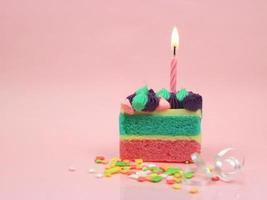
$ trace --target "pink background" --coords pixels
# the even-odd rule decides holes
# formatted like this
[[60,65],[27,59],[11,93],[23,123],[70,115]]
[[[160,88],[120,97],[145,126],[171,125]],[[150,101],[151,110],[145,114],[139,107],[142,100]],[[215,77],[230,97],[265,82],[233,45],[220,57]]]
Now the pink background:
[[[222,1],[204,0],[175,0],[124,1],[48,0],[44,1],[36,0],[1,0],[0,5],[0,200],[22,199],[33,200],[52,199],[93,199],[92,197],[100,199],[144,199],[150,197],[157,199],[188,199],[192,198],[184,191],[177,192],[161,184],[140,184],[119,176],[109,179],[98,180],[86,172],[90,167],[94,167],[93,157],[100,154],[110,157],[118,155],[118,115],[120,101],[138,87],[147,84],[156,89],[167,87],[169,82],[170,44],[171,29],[176,24],[180,33],[181,43],[179,51],[178,88],[185,87],[204,95],[203,142],[203,156],[209,160],[220,149],[231,146],[237,148],[246,155],[246,165],[240,178],[234,183],[219,183],[205,188],[193,199],[266,199],[267,159],[266,135],[267,103],[267,28],[267,3],[263,0],[226,0]],[[69,166],[75,167],[77,171],[72,173],[68,171]]]

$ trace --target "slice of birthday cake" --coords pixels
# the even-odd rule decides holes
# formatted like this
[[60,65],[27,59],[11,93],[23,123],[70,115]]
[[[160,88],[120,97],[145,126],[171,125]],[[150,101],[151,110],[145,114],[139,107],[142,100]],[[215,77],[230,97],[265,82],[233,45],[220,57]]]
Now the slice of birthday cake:
[[192,92],[182,89],[176,93],[171,93],[165,89],[163,89],[156,93],[151,88],[150,90],[145,86],[126,98],[125,102],[121,104],[121,110],[119,122],[120,126],[120,155],[122,159],[127,159],[131,160],[141,158],[145,161],[170,162],[184,162],[191,161],[191,154],[195,152],[200,152],[201,146],[201,128],[202,106],[202,97],[199,95]]

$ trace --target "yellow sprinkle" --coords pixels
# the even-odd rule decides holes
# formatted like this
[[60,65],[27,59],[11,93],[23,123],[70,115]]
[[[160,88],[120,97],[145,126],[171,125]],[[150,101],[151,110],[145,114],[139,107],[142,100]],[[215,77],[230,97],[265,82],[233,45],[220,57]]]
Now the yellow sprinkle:
[[121,168],[119,167],[113,167],[109,169],[106,169],[104,173],[106,175],[112,175],[116,173],[120,172]]
[[143,164],[143,160],[141,159],[135,159],[135,164],[138,165],[142,165]]
[[123,160],[124,163],[129,164],[130,164],[130,160]]
[[210,173],[211,172],[214,170],[214,167],[211,165],[208,165],[208,169]]
[[126,169],[122,169],[120,172],[120,173],[125,174],[126,174],[131,170]]
[[151,176],[149,177],[158,176],[158,174],[154,173],[153,173],[149,175]]
[[108,161],[107,160],[103,160],[102,163],[103,164],[108,164]]
[[115,163],[119,161],[121,161],[121,159],[117,157],[113,157],[111,160],[112,163],[116,162]]
[[189,191],[189,193],[194,194],[199,192],[199,191],[196,187],[192,187]]
[[142,165],[136,165],[136,169],[138,170],[142,170]]
[[179,184],[175,184],[171,187],[176,190],[180,190],[181,189],[181,185]]
[[112,174],[111,173],[109,170],[105,170],[104,172],[104,176],[107,177],[111,177]]
[[176,183],[181,183],[182,182],[182,178],[177,178],[175,179]]
[[182,173],[180,172],[178,172],[173,175],[177,178],[181,178],[182,177]]
[[123,169],[121,170],[130,170],[130,167],[126,166],[121,168]]

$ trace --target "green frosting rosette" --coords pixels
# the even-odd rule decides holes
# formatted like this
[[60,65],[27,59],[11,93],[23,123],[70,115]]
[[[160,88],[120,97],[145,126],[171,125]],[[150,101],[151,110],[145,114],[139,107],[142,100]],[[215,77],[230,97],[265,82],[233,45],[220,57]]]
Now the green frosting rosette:
[[180,102],[183,101],[186,96],[188,96],[189,92],[185,89],[184,88],[182,89],[176,93],[176,97]]
[[146,86],[139,88],[136,92],[136,94],[132,101],[132,107],[137,111],[142,111],[145,107],[148,101],[148,91],[149,91],[147,86]]
[[170,98],[170,94],[168,90],[164,88],[161,89],[161,90],[156,93],[157,98],[158,97],[162,97],[167,100]]

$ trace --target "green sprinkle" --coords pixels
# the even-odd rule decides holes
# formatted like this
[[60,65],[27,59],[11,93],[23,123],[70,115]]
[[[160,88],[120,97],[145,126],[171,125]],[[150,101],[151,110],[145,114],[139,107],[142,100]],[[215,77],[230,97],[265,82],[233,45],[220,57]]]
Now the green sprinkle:
[[133,99],[132,104],[133,108],[137,111],[142,111],[145,107],[146,103],[148,102],[148,98],[147,94],[141,93],[137,94]]
[[161,90],[156,93],[157,98],[158,97],[162,97],[167,100],[170,98],[170,94],[168,90],[164,88],[161,89]]
[[125,162],[116,162],[115,166],[123,167],[128,166]]
[[148,92],[148,88],[149,87],[145,86],[140,88],[136,91],[136,94],[147,94]]
[[189,172],[184,172],[184,177],[187,179],[191,179],[194,175],[195,174],[191,171],[187,171]]
[[179,172],[182,171],[180,168],[169,168],[165,173],[165,174],[170,175],[174,175],[174,174]]
[[102,160],[96,160],[94,161],[98,164],[101,164],[102,162]]
[[180,102],[184,100],[183,99],[187,96],[188,96],[188,91],[187,90],[183,88],[184,89],[181,89],[178,93],[177,91],[176,97]]
[[158,175],[154,175],[156,176],[152,176],[150,180],[150,181],[155,183],[159,182],[164,178]]
[[162,171],[160,168],[156,167],[151,167],[148,169],[154,173],[157,173]]
[[146,167],[145,167],[144,166],[143,171],[146,171],[150,169]]

